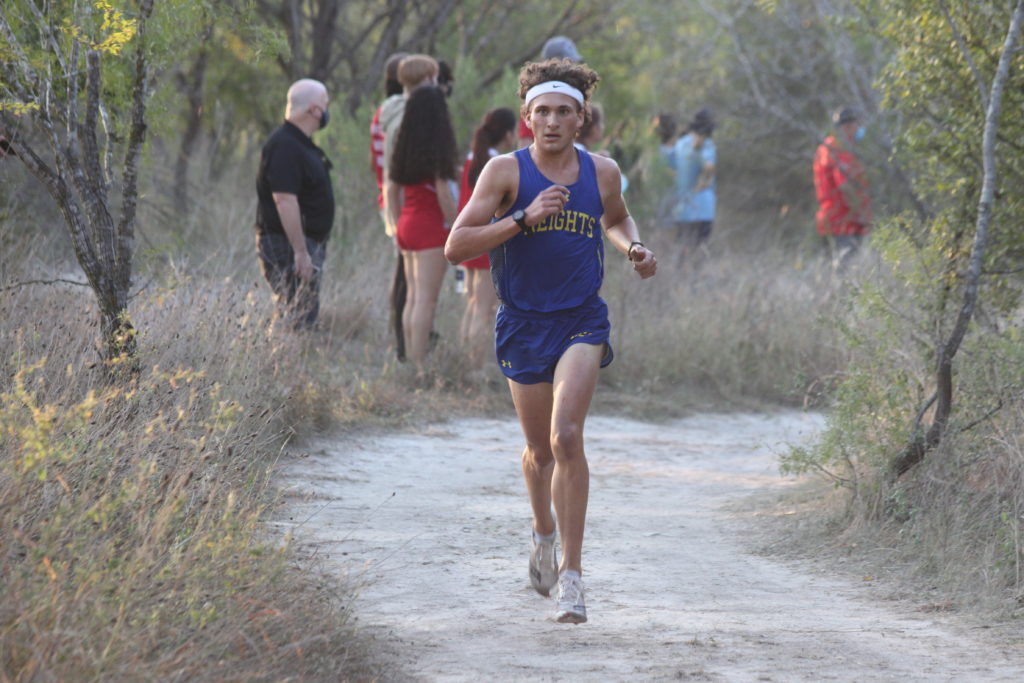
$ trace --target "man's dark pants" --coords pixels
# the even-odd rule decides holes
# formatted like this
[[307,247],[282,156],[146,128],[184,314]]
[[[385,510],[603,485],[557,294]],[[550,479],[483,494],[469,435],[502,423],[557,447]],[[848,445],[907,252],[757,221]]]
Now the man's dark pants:
[[319,310],[319,293],[326,253],[326,241],[316,241],[306,236],[306,244],[314,269],[313,277],[303,282],[295,272],[293,251],[287,237],[283,234],[257,232],[257,250],[263,275],[274,292],[276,318],[287,322],[294,330],[311,329],[317,321]]

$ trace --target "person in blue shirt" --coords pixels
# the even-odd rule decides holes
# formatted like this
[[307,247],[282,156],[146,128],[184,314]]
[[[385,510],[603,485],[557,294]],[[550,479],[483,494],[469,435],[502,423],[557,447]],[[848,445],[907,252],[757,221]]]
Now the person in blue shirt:
[[667,163],[675,172],[675,202],[673,217],[680,239],[684,261],[696,253],[707,241],[711,233],[715,216],[716,200],[715,176],[716,150],[712,136],[715,126],[713,116],[708,109],[702,108],[695,115],[683,136],[674,142],[662,145],[662,154]]
[[[605,258],[602,231],[611,246],[626,256],[641,279],[655,275],[657,265],[653,253],[640,242],[638,231],[622,197],[620,172],[614,160],[578,149],[572,144],[589,115],[589,99],[599,76],[587,66],[563,58],[525,65],[520,74],[521,112],[535,137],[530,147],[492,158],[483,169],[467,205],[455,221],[445,247],[445,256],[453,265],[490,251],[492,276],[500,303],[496,324],[496,354],[502,371],[507,377],[526,443],[522,456],[522,467],[533,514],[533,544],[529,564],[531,583],[545,597],[558,584],[557,622],[581,623],[587,620],[582,583],[582,545],[589,489],[589,469],[584,451],[583,426],[597,382],[598,369],[612,362],[607,304],[599,296]],[[555,553],[556,519],[563,555],[560,564]]]

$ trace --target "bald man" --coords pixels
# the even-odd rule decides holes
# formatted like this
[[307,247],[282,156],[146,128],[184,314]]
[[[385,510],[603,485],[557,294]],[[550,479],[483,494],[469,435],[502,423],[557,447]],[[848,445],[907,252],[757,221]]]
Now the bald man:
[[326,243],[333,224],[335,203],[330,175],[331,163],[322,150],[313,143],[311,134],[327,125],[329,97],[324,83],[310,79],[302,79],[292,84],[288,91],[285,121],[271,135],[262,149],[256,184],[258,199],[256,223],[258,255],[263,273],[274,293],[276,319],[297,330],[312,328],[318,319],[321,275],[326,253]]

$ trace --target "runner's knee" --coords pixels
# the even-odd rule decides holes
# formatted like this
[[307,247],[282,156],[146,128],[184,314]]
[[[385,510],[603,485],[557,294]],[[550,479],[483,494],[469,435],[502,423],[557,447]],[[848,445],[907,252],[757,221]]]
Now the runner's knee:
[[538,468],[542,469],[551,463],[555,459],[549,444],[537,444],[528,442],[522,456],[524,464],[532,465]]
[[551,436],[551,443],[554,456],[559,459],[567,459],[583,453],[583,446],[582,429],[580,425],[570,423],[568,424],[553,426]]

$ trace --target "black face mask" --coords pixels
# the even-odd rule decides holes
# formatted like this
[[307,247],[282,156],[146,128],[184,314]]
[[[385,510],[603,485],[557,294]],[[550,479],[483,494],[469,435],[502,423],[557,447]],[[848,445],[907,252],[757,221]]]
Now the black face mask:
[[320,130],[326,127],[329,121],[329,113],[327,109],[322,109],[320,120]]

